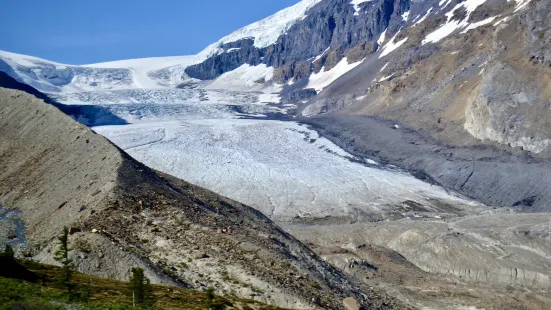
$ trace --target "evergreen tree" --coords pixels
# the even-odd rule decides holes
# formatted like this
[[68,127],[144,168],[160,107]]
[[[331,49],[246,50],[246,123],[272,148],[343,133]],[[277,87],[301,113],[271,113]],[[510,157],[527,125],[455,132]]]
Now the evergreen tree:
[[226,307],[224,303],[215,299],[214,289],[213,287],[209,287],[206,291],[206,297],[207,301],[206,304],[209,310],[224,310]]
[[69,254],[72,250],[68,245],[69,237],[68,239],[69,233],[68,228],[64,227],[62,234],[58,238],[58,243],[59,247],[54,254],[54,259],[62,264],[62,273],[60,278],[58,279],[59,283],[66,287],[69,294],[72,295],[74,287],[75,286],[72,280],[72,276],[76,269],[75,265]]
[[15,260],[15,253],[13,249],[10,245],[6,245],[5,248],[4,252],[2,253],[2,257],[8,260]]
[[149,279],[144,275],[144,269],[137,267],[130,270],[131,274],[130,283],[132,293],[132,297],[134,306],[138,305],[141,306],[152,306],[154,302],[153,294],[151,284]]

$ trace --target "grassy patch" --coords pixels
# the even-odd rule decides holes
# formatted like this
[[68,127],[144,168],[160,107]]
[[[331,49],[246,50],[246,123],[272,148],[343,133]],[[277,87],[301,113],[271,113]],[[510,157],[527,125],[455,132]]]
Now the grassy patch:
[[[88,302],[75,298],[69,298],[62,287],[57,284],[56,279],[62,271],[58,267],[40,264],[29,261],[20,261],[19,263],[38,276],[39,280],[33,283],[15,279],[0,277],[0,310],[16,309],[41,310],[73,309],[110,310],[137,309],[132,307],[130,294],[127,282],[86,275],[79,273],[75,273],[74,280],[78,286],[80,292],[87,288],[90,292]],[[264,305],[254,301],[232,297],[213,296],[203,292],[175,287],[157,285],[153,285],[153,292],[156,301],[154,306],[148,309],[165,309],[169,310],[176,309],[251,309],[276,310],[281,308]]]

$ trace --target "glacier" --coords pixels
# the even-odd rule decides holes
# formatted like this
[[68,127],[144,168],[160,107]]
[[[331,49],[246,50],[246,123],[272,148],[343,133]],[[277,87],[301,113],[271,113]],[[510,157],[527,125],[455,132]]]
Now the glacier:
[[[482,206],[443,188],[421,181],[405,171],[378,163],[372,158],[356,158],[303,124],[293,121],[289,113],[296,105],[281,103],[282,85],[274,82],[274,68],[261,64],[254,66],[245,64],[210,81],[195,80],[186,75],[185,69],[221,52],[219,45],[253,37],[255,46],[264,47],[273,43],[297,21],[302,19],[321,0],[303,0],[294,6],[228,35],[196,55],[134,59],[84,65],[67,65],[35,57],[0,51],[0,69],[19,81],[34,87],[61,104],[96,106],[106,115],[119,117],[124,125],[109,123],[110,117],[73,115],[79,121],[89,126],[147,165],[252,206],[277,221],[320,220],[330,218],[374,220],[410,217],[455,215],[466,210],[471,212]],[[319,91],[363,62],[349,63],[344,57],[333,69],[311,74],[307,86]],[[405,43],[407,38],[396,42],[397,33],[382,47],[379,57],[384,57]],[[467,7],[476,5],[484,0],[469,0]],[[350,1],[355,8],[366,1]],[[386,35],[386,30],[377,41],[382,45]]]
[[447,206],[473,211],[480,205],[450,193],[441,187],[429,184],[417,179],[405,172],[378,165],[372,161],[363,163],[304,125],[294,122],[255,119],[213,118],[198,118],[157,122],[137,122],[131,125],[94,127],[95,131],[105,136],[138,160],[150,166],[251,206],[277,221],[289,221],[306,218],[311,219],[338,218],[372,220],[423,215],[428,216],[452,214]]

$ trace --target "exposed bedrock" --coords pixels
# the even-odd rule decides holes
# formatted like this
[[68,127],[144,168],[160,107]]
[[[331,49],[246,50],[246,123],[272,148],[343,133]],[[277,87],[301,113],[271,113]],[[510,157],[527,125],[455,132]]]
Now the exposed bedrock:
[[548,1],[540,1],[535,3],[536,7],[514,18],[508,24],[500,25],[493,35],[493,45],[489,54],[488,65],[484,71],[482,80],[479,87],[478,94],[471,103],[466,112],[465,130],[478,139],[495,141],[513,147],[519,147],[530,152],[537,153],[551,154],[551,125],[549,121],[551,102],[551,95],[549,91],[551,83],[551,34],[548,30],[551,17],[551,7]]
[[466,113],[465,130],[480,140],[491,140],[514,147],[520,147],[531,152],[540,153],[551,148],[551,125],[547,118],[550,102],[538,104],[541,100],[541,95],[539,89],[540,80],[536,80],[531,77],[522,77],[509,66],[501,62],[497,62],[486,70],[478,96],[475,101],[471,103]]
[[[296,23],[272,45],[259,49],[253,46],[253,40],[247,39],[219,46],[225,51],[211,57],[202,63],[186,68],[186,74],[193,78],[204,79],[213,79],[244,64],[257,65],[261,63],[283,70],[278,76],[278,81],[284,82],[292,78],[300,78],[309,76],[304,74],[314,70],[312,59],[317,56],[324,56],[318,64],[325,65],[326,60],[336,63],[348,52],[353,59],[364,57],[374,51],[376,46],[375,42],[380,34],[388,28],[391,33],[395,33],[403,22],[401,15],[410,9],[411,0],[384,0],[368,1],[360,4],[361,18],[356,12],[349,0],[334,0],[321,2],[309,10],[305,19]],[[330,53],[324,53],[329,45],[335,51],[331,57],[327,57]]]

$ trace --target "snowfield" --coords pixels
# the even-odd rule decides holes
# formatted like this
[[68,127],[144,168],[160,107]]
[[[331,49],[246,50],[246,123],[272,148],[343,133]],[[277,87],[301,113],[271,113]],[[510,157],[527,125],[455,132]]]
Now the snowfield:
[[254,40],[254,46],[260,48],[266,47],[276,42],[278,38],[288,30],[296,21],[304,19],[308,10],[320,2],[322,0],[303,0],[292,6],[286,8],[264,19],[246,26],[226,36],[208,47],[198,55],[209,56],[223,51],[218,48],[224,44],[238,41],[242,39],[251,38]]
[[442,213],[441,205],[452,205],[456,207],[473,208],[475,204],[449,194],[440,187],[430,185],[402,172],[376,168],[351,161],[352,156],[305,126],[294,122],[241,119],[195,119],[161,122],[142,122],[130,125],[94,127],[95,131],[104,135],[137,159],[150,166],[254,207],[275,220],[284,221],[298,217],[303,218],[345,217],[379,219],[389,214],[411,215],[415,211],[408,206],[418,204],[435,213]]

